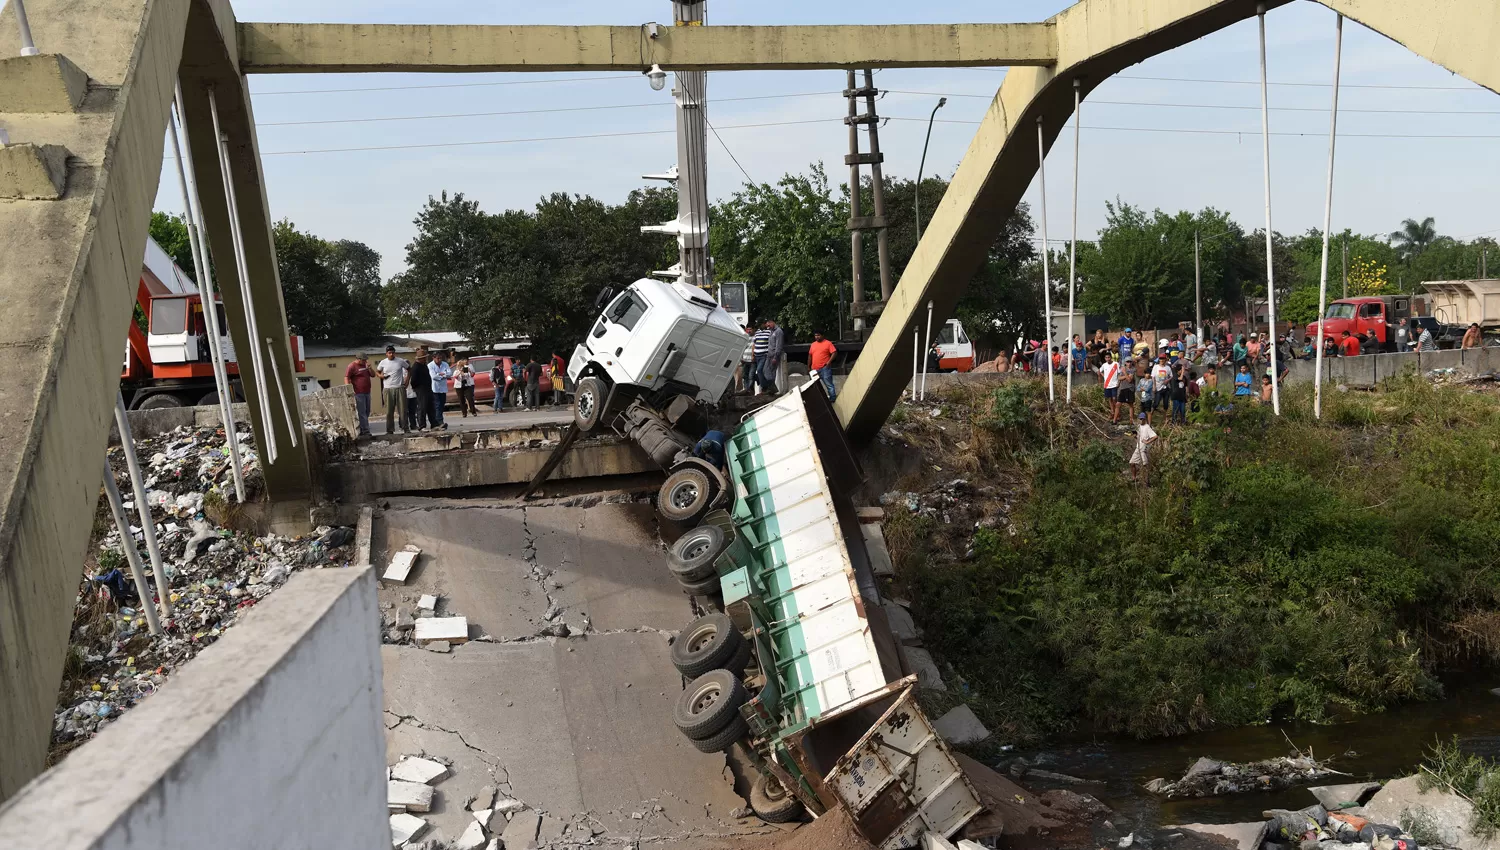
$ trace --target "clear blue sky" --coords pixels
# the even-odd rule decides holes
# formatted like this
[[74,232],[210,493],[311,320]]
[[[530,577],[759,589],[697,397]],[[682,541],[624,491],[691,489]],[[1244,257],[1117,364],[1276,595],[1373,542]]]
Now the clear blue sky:
[[[386,276],[402,270],[413,217],[429,195],[462,191],[490,210],[531,207],[541,195],[559,190],[618,202],[649,173],[673,164],[671,134],[335,153],[293,153],[301,151],[667,131],[674,125],[669,91],[653,92],[639,74],[254,76],[251,81],[273,215],[329,239],[359,239],[381,252]],[[1080,237],[1090,239],[1105,220],[1105,202],[1117,197],[1148,208],[1195,209],[1210,205],[1228,210],[1249,229],[1263,222],[1258,86],[1220,82],[1257,80],[1256,23],[1252,20],[1136,66],[1100,86],[1084,104],[1079,209]],[[1455,236],[1500,235],[1500,173],[1494,153],[1500,141],[1500,99],[1351,22],[1346,28],[1334,226],[1385,234],[1407,217],[1435,216],[1441,233]],[[709,76],[710,119],[751,178],[767,182],[821,160],[836,180],[847,181],[842,71],[716,73]],[[1307,134],[1272,139],[1274,226],[1288,234],[1321,225],[1335,15],[1322,6],[1300,1],[1268,15],[1270,79],[1271,87],[1272,132]],[[555,0],[549,3],[476,3],[471,0],[237,0],[239,20],[317,22],[634,24],[671,19],[669,0]],[[927,173],[952,174],[1003,76],[1003,70],[886,70],[876,75],[877,86],[893,90],[878,106],[892,120],[880,131],[889,173],[910,178],[917,170],[927,115],[941,94],[950,98],[933,133]],[[1042,20],[1069,4],[1060,0],[915,3],[872,0],[860,24]],[[845,2],[715,1],[707,6],[708,24],[852,24]],[[1072,135],[1063,135],[1049,157],[1049,237],[1067,237],[1070,224]],[[710,196],[727,197],[744,183],[744,174],[710,138]],[[174,173],[166,171],[157,208],[180,208]],[[1361,138],[1361,134],[1489,136],[1481,139]],[[367,123],[300,123],[372,118],[393,119]],[[565,109],[542,114],[475,115]],[[435,114],[461,117],[396,121]],[[1151,132],[1139,128],[1225,132]],[[1026,196],[1036,211],[1036,185]]]

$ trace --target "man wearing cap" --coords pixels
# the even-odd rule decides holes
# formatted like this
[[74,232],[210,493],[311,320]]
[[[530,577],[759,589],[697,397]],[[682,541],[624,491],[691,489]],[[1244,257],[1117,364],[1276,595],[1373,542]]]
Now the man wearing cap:
[[347,368],[345,377],[346,383],[353,386],[356,410],[358,418],[358,437],[370,437],[369,421],[371,382],[374,374],[369,367],[367,354],[361,351]]
[[1135,342],[1132,333],[1132,328],[1126,327],[1118,340],[1118,345],[1120,353],[1120,361],[1123,362],[1131,358]]
[[404,359],[397,357],[394,345],[387,345],[385,349],[385,358],[376,365],[375,370],[382,378],[383,397],[386,410],[385,434],[395,434],[398,421],[402,432],[408,432],[407,420],[404,414],[405,390],[409,373],[409,365]]

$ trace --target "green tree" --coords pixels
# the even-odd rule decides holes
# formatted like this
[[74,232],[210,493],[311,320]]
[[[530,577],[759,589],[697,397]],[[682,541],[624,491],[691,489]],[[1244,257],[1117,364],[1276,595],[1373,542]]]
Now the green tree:
[[1409,262],[1422,253],[1439,238],[1433,217],[1429,216],[1419,222],[1413,218],[1404,220],[1400,229],[1390,234],[1390,240],[1404,260]]
[[196,274],[187,227],[184,219],[180,216],[158,211],[152,213],[149,228],[149,234],[185,272],[196,279]]
[[289,324],[293,331],[310,339],[347,345],[355,345],[375,341],[385,330],[379,290],[379,255],[364,244],[347,240],[332,244],[312,234],[298,230],[292,222],[284,219],[273,226],[280,281]]

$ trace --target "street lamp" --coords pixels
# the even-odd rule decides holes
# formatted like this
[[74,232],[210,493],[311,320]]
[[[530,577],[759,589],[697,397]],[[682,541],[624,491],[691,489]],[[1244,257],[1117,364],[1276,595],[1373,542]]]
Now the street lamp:
[[916,200],[915,204],[917,237],[919,242],[922,231],[922,225],[920,217],[920,185],[932,129],[937,111],[946,105],[946,97],[941,97],[934,108],[929,119],[929,125],[927,129],[926,138],[915,186],[915,192]]
[[656,91],[660,91],[664,88],[666,80],[666,72],[657,64],[653,64],[649,70],[644,72],[647,77],[652,89]]

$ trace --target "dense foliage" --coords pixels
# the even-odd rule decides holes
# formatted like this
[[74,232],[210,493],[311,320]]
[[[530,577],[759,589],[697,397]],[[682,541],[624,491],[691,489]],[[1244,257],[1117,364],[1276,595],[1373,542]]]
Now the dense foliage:
[[[1334,711],[1372,711],[1402,700],[1431,698],[1441,691],[1434,673],[1442,667],[1500,659],[1500,398],[1409,379],[1376,396],[1330,393],[1323,423],[1312,420],[1305,387],[1283,394],[1284,416],[1275,420],[1257,405],[1194,426],[1164,429],[1148,487],[1121,476],[1129,446],[1059,414],[1048,413],[1034,382],[1013,382],[980,402],[973,415],[974,443],[983,476],[1020,479],[1009,524],[977,531],[969,555],[946,563],[928,550],[945,536],[928,520],[896,510],[887,535],[912,545],[899,556],[901,578],[931,645],[972,686],[981,716],[1017,737],[1041,736],[1076,724],[1148,737],[1285,716],[1319,721]],[[1097,390],[1082,394],[1083,406],[1103,406]]]

